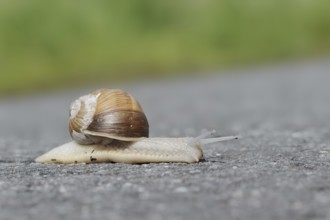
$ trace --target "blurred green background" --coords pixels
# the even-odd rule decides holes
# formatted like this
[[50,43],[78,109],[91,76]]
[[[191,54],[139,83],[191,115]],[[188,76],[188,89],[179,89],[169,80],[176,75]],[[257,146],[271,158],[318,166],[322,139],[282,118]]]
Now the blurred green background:
[[113,82],[119,80],[130,80],[184,73],[193,73],[266,62],[320,56],[328,56],[330,51],[330,0],[310,0],[191,0],[165,1],[161,0],[115,1],[104,0],[86,1],[59,0],[55,1],[35,0],[24,1],[16,0],[0,0],[0,96],[52,88],[75,86],[92,82]]

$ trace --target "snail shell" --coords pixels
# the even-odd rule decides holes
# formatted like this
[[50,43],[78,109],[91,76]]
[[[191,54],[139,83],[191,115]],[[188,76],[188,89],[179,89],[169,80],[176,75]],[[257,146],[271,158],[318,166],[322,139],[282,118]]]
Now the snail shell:
[[211,138],[207,137],[216,131],[207,132],[197,137],[168,138],[164,137],[160,137],[148,138],[149,128],[147,119],[139,103],[129,94],[121,90],[115,89],[101,89],[81,97],[72,103],[70,109],[69,130],[72,137],[73,141],[59,146],[38,157],[35,161],[41,163],[84,163],[107,162],[140,163],[163,162],[175,162],[194,163],[199,161],[203,157],[203,153],[202,149],[205,145],[222,141],[235,139],[239,136],[232,136]]
[[139,103],[127,92],[117,89],[99,89],[74,101],[71,105],[70,110],[69,129],[72,139],[78,143],[83,145],[98,144],[106,145],[110,143],[114,140],[127,141],[135,141],[142,137],[149,137],[149,127],[147,119]]

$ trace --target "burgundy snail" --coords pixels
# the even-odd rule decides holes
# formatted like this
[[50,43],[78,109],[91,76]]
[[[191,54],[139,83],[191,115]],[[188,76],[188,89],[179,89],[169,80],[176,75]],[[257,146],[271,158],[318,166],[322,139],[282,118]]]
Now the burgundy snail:
[[63,163],[67,164],[74,163],[120,162],[127,163],[175,162],[192,163],[200,161],[203,157],[202,147],[207,144],[239,138],[236,136],[230,136],[224,137],[208,138],[214,131],[208,132],[197,137],[168,138],[166,137],[155,137],[149,138],[149,128],[148,121],[139,103],[131,95],[124,91],[117,89],[100,89],[87,95],[81,97],[72,103],[70,109],[69,130],[73,141],[59,146],[36,158],[36,162],[43,163]]

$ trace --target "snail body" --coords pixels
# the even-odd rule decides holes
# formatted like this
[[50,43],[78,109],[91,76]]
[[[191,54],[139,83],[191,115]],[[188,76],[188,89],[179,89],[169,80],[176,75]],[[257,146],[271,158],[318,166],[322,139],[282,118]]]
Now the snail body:
[[205,133],[200,136],[195,138],[191,137],[173,138],[158,137],[148,138],[149,127],[147,119],[139,103],[129,94],[121,90],[101,89],[90,94],[79,98],[71,104],[70,112],[69,129],[73,141],[57,147],[38,157],[35,161],[41,163],[62,163],[66,164],[75,163],[121,162],[126,163],[176,162],[191,163],[197,162],[203,158],[202,146],[208,144],[226,140],[237,139],[237,136],[233,136],[212,138],[208,138],[214,131]]
[[185,144],[189,142],[190,138],[145,138],[135,142],[112,142],[111,147],[102,145],[80,145],[73,141],[56,148],[35,160],[38,162],[69,163],[82,163],[105,162],[141,163],[160,162],[183,162],[190,163],[199,161],[202,156],[202,151],[200,145],[194,145],[193,147],[189,147]]

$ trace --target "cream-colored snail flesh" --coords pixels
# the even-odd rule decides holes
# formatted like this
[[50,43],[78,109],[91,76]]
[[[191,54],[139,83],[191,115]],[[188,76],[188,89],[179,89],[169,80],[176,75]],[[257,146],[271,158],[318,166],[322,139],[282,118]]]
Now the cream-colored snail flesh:
[[70,112],[69,129],[73,141],[57,147],[35,159],[38,163],[86,163],[109,162],[138,163],[165,162],[177,162],[192,163],[197,162],[203,158],[202,147],[207,144],[239,138],[235,136],[208,138],[214,131],[205,133],[198,137],[168,138],[159,137],[149,138],[149,127],[147,119],[139,103],[129,93],[116,89],[100,89],[88,95],[82,96],[71,104]]

